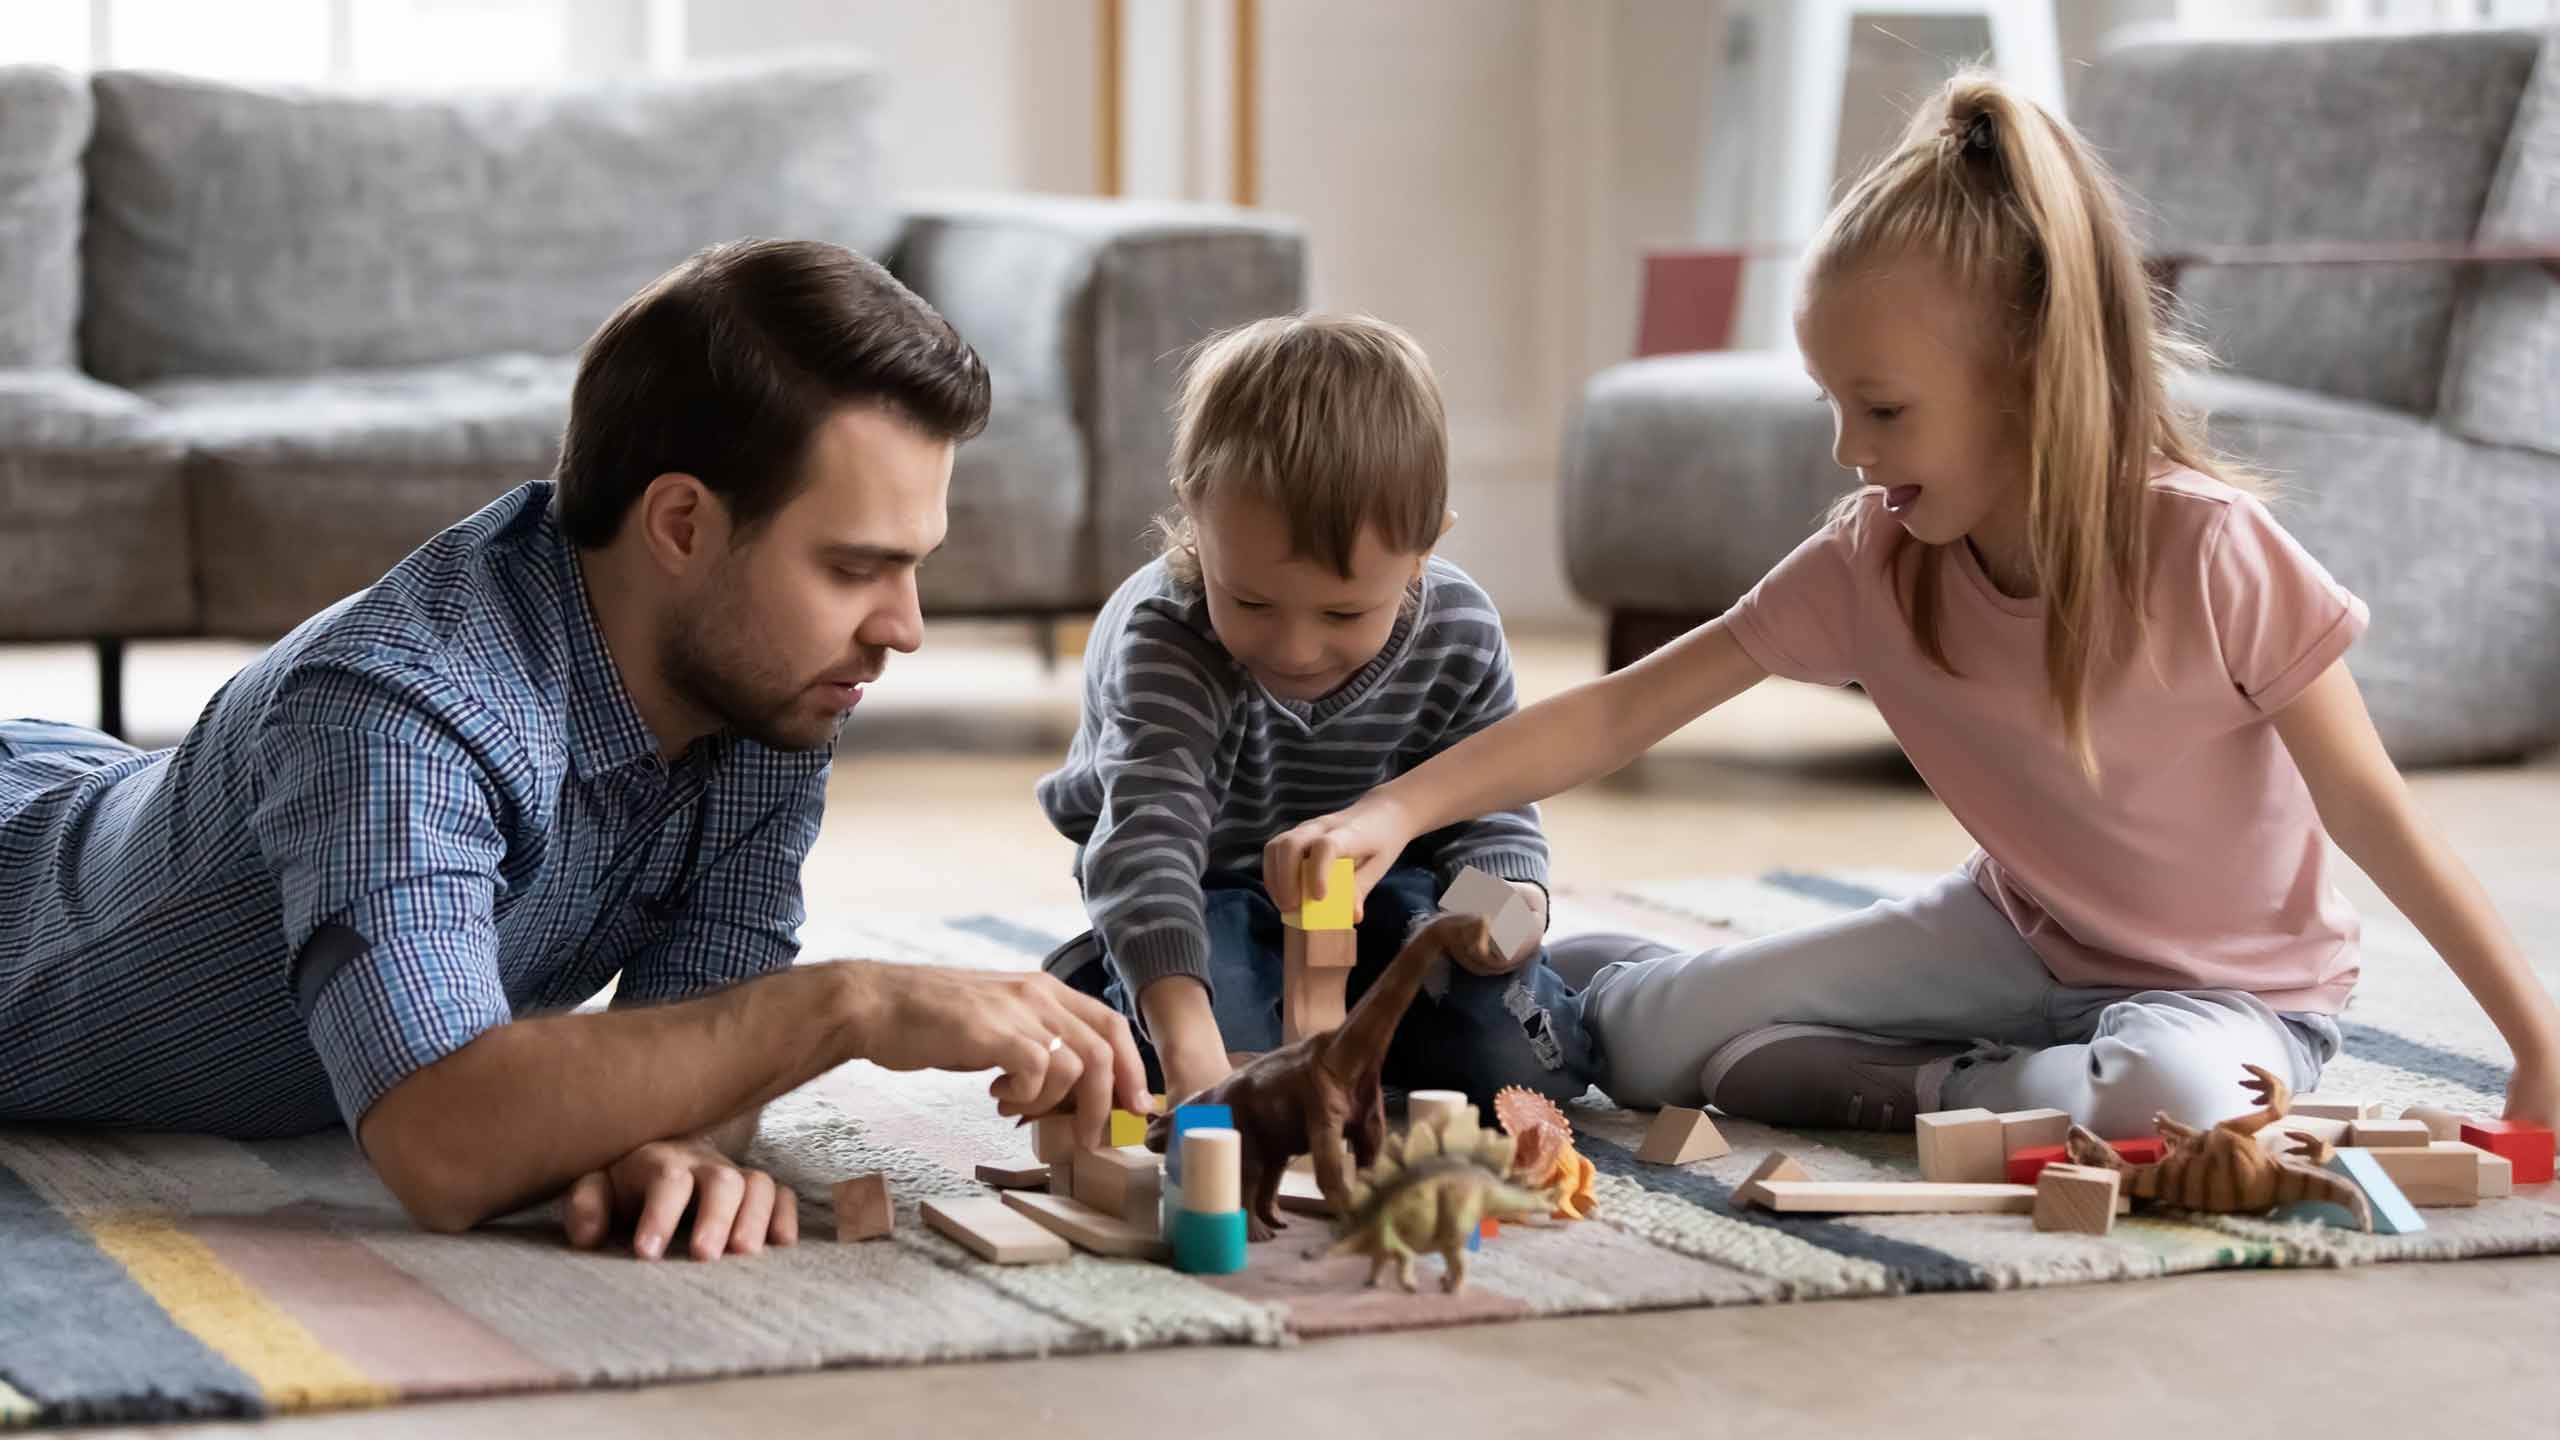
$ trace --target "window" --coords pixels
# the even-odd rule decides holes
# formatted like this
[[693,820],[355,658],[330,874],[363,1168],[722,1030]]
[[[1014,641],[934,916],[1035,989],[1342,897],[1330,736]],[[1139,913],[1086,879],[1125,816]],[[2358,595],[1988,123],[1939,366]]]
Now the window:
[[686,0],[228,0],[4,0],[9,22],[0,28],[0,63],[42,62],[72,69],[151,67],[253,83],[322,83],[396,87],[577,78],[673,67],[682,57]]

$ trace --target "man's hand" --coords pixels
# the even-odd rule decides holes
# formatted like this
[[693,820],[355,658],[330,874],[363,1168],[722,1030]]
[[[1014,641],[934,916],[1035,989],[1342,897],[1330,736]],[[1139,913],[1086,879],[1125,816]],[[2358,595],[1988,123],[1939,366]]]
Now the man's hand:
[[689,1252],[695,1260],[709,1261],[726,1253],[755,1254],[767,1245],[786,1246],[797,1242],[797,1198],[763,1172],[740,1167],[705,1141],[691,1139],[648,1143],[605,1170],[591,1172],[574,1183],[563,1198],[563,1219],[569,1242],[576,1249],[595,1249],[623,1226],[629,1224],[633,1254],[651,1260],[663,1255],[689,1212]]
[[1141,1115],[1153,1112],[1141,1060],[1125,1019],[1106,1005],[1040,973],[987,972],[847,961],[853,992],[853,1054],[891,1070],[1002,1070],[989,1089],[1004,1115],[1042,1115],[1072,1105],[1079,1146],[1100,1149],[1108,1140],[1109,1114],[1115,1105]]
[[1365,913],[1365,898],[1414,838],[1395,805],[1377,792],[1344,810],[1309,820],[1269,840],[1264,851],[1264,883],[1275,904],[1285,913],[1302,904],[1300,876],[1312,874],[1319,885],[1324,884],[1333,859],[1344,856],[1354,859],[1357,893],[1354,899],[1355,918]]

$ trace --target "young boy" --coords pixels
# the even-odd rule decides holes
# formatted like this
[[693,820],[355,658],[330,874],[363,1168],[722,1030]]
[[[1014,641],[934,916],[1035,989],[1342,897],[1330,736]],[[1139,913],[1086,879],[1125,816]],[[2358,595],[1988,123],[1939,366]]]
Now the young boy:
[[[1260,881],[1264,843],[1303,820],[1333,811],[1515,711],[1508,654],[1495,605],[1461,570],[1431,552],[1448,525],[1446,419],[1427,357],[1403,331],[1369,318],[1281,316],[1217,336],[1194,355],[1180,391],[1163,555],[1125,582],[1100,614],[1089,644],[1082,720],[1064,766],[1040,782],[1037,797],[1056,828],[1078,844],[1077,872],[1094,929],[1049,958],[1050,973],[1112,1002],[1135,1021],[1151,1074],[1175,1101],[1223,1078],[1236,1056],[1281,1044],[1283,921]],[[1575,998],[1533,942],[1501,974],[1430,976],[1386,1059],[1390,1087],[1461,1089],[1488,1109],[1493,1089],[1519,1083],[1561,1100],[1579,1097],[1596,1071]],[[1463,866],[1512,882],[1544,917],[1548,850],[1532,807],[1449,827],[1414,841],[1367,897],[1346,994],[1354,1003]]]

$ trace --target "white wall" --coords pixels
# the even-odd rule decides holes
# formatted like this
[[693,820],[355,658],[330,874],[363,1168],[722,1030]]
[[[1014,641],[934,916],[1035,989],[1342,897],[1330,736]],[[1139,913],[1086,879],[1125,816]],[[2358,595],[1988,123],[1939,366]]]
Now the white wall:
[[704,61],[778,56],[827,49],[860,50],[880,61],[893,82],[883,121],[891,182],[899,188],[998,188],[1090,193],[1098,180],[1095,157],[1098,15],[1091,0],[692,0],[683,14],[687,56]]

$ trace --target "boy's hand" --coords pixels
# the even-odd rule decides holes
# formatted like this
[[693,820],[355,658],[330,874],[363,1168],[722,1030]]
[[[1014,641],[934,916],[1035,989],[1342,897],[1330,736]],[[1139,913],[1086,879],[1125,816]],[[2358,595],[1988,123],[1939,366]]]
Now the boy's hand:
[[1302,904],[1300,876],[1312,872],[1321,887],[1335,857],[1353,858],[1358,891],[1354,899],[1355,919],[1365,914],[1365,898],[1414,837],[1394,805],[1374,793],[1348,809],[1307,821],[1271,839],[1265,849],[1265,886],[1277,906],[1285,913]]
[[2549,1128],[2560,1128],[2560,1073],[2549,1061],[2537,1061],[2519,1057],[2507,1091],[2507,1103],[2503,1118]]

